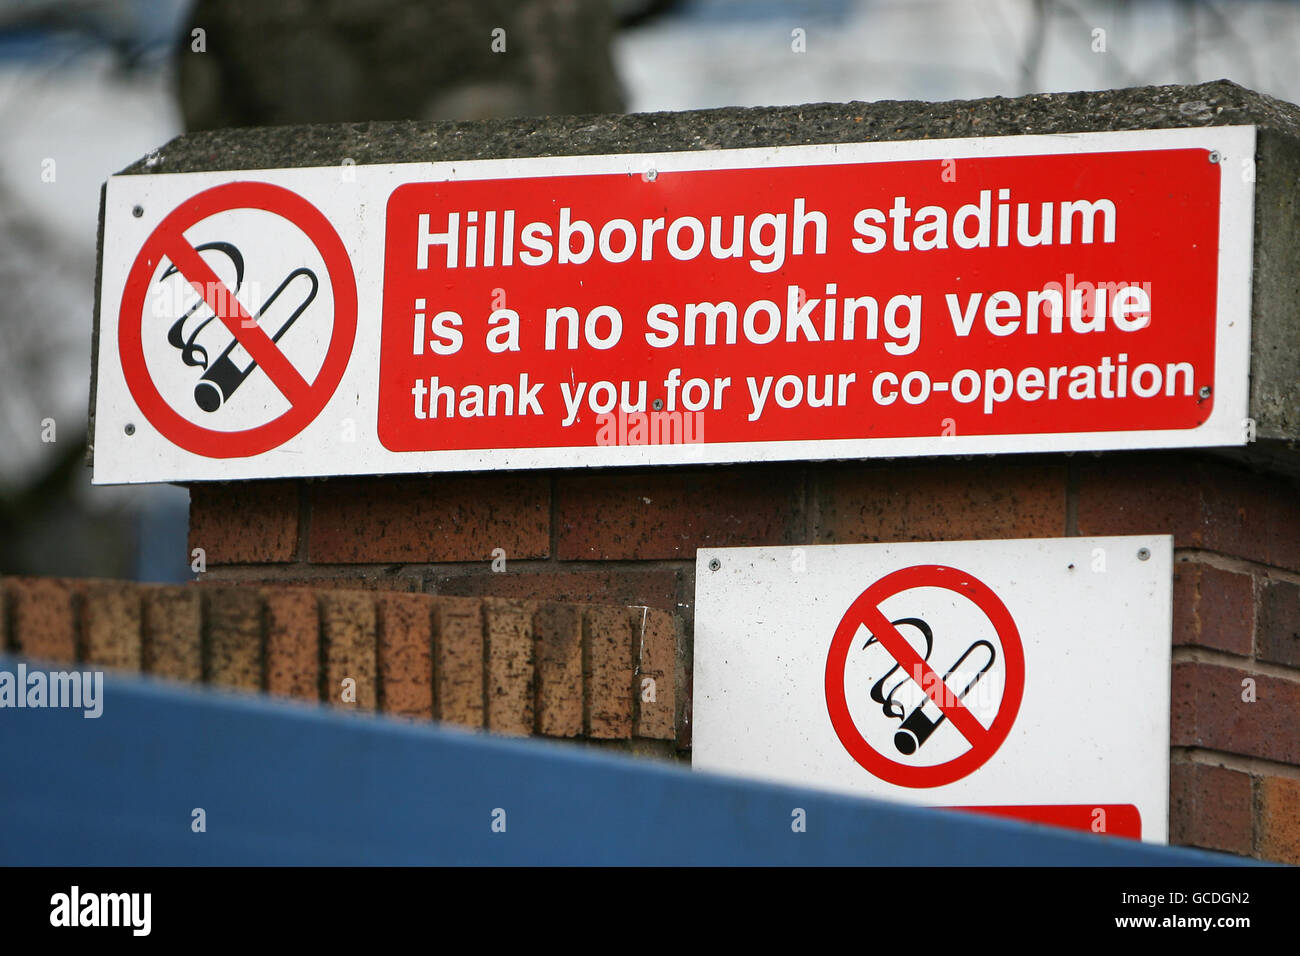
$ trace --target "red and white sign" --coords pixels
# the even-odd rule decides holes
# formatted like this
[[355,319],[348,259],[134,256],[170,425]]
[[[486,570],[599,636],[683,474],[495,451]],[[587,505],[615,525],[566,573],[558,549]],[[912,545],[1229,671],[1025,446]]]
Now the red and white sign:
[[[267,171],[114,177],[107,188],[95,445],[97,482],[158,480],[1242,444],[1246,439],[1254,134],[1252,126],[1200,129]],[[217,289],[232,248],[267,300],[284,276],[305,268],[319,287],[287,331],[248,307],[218,316],[223,301],[253,299],[250,291],[152,309],[149,294],[168,273]],[[194,408],[198,381],[231,343],[243,350],[239,391]],[[170,330],[183,314],[216,318],[202,353]],[[284,401],[276,427],[268,424],[271,392]],[[241,435],[219,443],[203,439],[209,432]]]
[[[330,399],[350,358],[356,330],[356,288],[347,252],[327,220],[312,206],[287,189],[259,183],[236,183],[212,187],[170,213],[147,239],[128,275],[118,326],[118,347],[127,387],[145,418],[165,437],[180,448],[206,458],[250,457],[281,446],[311,422]],[[275,224],[277,231],[297,227],[324,261],[333,295],[326,357],[310,382],[237,297],[244,269],[233,284],[221,279],[200,250],[211,251],[186,239],[185,231],[218,214],[240,210],[261,210],[282,218],[287,225]],[[202,356],[207,373],[195,386],[195,400],[171,403],[160,394],[144,352],[145,305],[158,281],[174,277],[174,285],[191,285],[200,310],[218,320],[233,341],[224,356]],[[289,406],[254,426],[229,430],[208,427],[200,418],[207,404],[221,404],[243,385],[240,374],[251,360]],[[186,333],[182,323],[175,336],[184,342]],[[245,362],[231,359],[246,352]],[[195,353],[204,348],[192,343]]]
[[697,558],[693,716],[693,767],[709,770],[1161,842],[1167,839],[1172,548],[1170,538],[1147,536],[701,550]]
[[[913,788],[932,787],[963,778],[987,762],[1006,738],[1017,716],[1024,688],[1024,656],[1017,627],[1005,605],[989,587],[971,575],[954,568],[934,565],[903,568],[875,582],[849,607],[836,630],[826,663],[826,696],[828,712],[841,742],[858,763],[882,780]],[[900,593],[920,588],[942,588],[971,600],[993,628],[998,643],[976,642],[957,660],[962,661],[972,652],[987,652],[989,668],[1000,659],[1001,693],[990,723],[986,726],[964,702],[970,690],[984,678],[987,670],[955,667],[942,676],[928,663],[934,641],[932,628],[917,616],[890,622],[881,612],[882,603]],[[894,663],[885,674],[899,674],[899,685],[916,687],[923,697],[910,712],[893,698],[882,700],[887,717],[903,718],[897,730],[891,726],[890,746],[868,741],[854,721],[846,693],[846,669],[854,641],[865,627],[869,642],[878,643]],[[935,764],[902,763],[890,758],[886,752],[915,753],[944,720],[951,722],[967,745],[957,757]],[[924,639],[924,647],[915,649],[899,630],[902,621],[917,629]]]

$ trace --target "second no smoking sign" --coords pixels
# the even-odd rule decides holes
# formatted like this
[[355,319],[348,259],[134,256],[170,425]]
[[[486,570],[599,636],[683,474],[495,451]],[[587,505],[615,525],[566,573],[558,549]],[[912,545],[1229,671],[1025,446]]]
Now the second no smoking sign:
[[1172,542],[1167,536],[1115,537],[701,550],[698,555],[694,663],[694,767],[933,806],[968,809],[1156,842],[1167,840]]

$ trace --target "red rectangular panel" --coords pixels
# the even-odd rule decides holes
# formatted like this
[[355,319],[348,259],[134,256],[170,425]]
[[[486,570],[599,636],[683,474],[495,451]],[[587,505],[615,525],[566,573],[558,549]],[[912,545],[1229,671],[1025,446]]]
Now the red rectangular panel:
[[1076,805],[1003,806],[957,807],[953,809],[1015,819],[1024,821],[1136,839],[1141,839],[1141,818],[1137,807],[1130,804],[1115,805],[1105,804],[1080,804]]
[[[1213,405],[1221,168],[1204,148],[692,170],[407,183],[393,191],[387,210],[377,435],[389,451],[583,447],[653,441],[655,426],[705,444],[1190,429],[1206,422]],[[574,310],[548,324],[547,310]]]

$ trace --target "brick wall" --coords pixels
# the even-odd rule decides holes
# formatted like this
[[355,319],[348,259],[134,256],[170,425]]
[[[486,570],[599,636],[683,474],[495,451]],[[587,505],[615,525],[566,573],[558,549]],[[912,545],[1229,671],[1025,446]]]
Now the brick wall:
[[672,615],[658,609],[426,595],[375,590],[205,585],[153,586],[116,581],[0,578],[0,646],[30,658],[61,663],[79,662],[191,682],[204,682],[416,718],[430,718],[512,734],[533,734],[611,744],[644,753],[671,756],[677,748],[676,635]]
[[1136,453],[657,469],[208,484],[191,487],[191,548],[203,548],[207,582],[284,583],[359,587],[436,595],[643,605],[677,613],[684,639],[677,665],[679,746],[689,747],[689,688],[695,548],[703,547],[1154,533],[1174,535],[1176,552],[1170,838],[1175,842],[1300,863],[1300,489],[1295,481],[1255,472],[1226,460],[1183,453]]

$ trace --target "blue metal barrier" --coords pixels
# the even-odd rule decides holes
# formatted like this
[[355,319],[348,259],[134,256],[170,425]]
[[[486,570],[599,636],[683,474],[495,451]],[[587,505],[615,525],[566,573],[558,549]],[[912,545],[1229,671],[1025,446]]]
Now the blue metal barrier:
[[[911,808],[807,790],[757,784],[548,741],[518,740],[201,688],[181,688],[145,679],[110,677],[105,681],[102,717],[88,720],[76,709],[0,709],[0,864],[9,865],[360,864],[519,864],[1216,865],[1250,860],[1063,831],[961,813]],[[206,832],[192,831],[192,811],[204,810]],[[796,807],[805,811],[806,832],[792,828]],[[18,661],[0,656],[0,670],[16,671]]]

